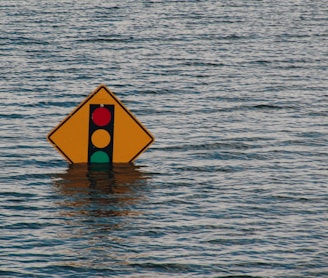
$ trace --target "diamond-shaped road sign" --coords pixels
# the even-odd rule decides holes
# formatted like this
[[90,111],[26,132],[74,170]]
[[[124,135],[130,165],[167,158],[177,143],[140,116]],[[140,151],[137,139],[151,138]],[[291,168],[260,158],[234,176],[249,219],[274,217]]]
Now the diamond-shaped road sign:
[[49,133],[47,138],[60,153],[71,163],[95,163],[99,162],[114,163],[127,163],[132,162],[153,143],[154,139],[152,135],[134,116],[105,85],[101,85],[89,96],[56,127]]

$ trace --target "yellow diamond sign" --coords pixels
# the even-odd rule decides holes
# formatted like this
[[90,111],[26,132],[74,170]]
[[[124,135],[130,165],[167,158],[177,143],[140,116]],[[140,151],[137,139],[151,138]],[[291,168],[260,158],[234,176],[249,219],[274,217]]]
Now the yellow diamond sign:
[[89,96],[56,127],[49,133],[47,138],[60,153],[71,163],[127,163],[132,162],[153,143],[154,137],[105,85],[101,85]]

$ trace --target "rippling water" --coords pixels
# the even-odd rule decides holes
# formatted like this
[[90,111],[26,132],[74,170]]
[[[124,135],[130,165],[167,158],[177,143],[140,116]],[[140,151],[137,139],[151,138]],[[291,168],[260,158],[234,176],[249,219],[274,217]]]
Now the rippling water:
[[[0,276],[7,277],[310,277],[328,277],[328,189],[328,120],[328,5],[327,1],[243,1],[239,0],[131,1],[45,1],[17,1],[1,0],[0,59],[0,167]],[[101,83],[107,84],[156,137],[155,143],[132,165],[115,165],[111,167],[79,165],[69,166],[45,139],[48,132]]]

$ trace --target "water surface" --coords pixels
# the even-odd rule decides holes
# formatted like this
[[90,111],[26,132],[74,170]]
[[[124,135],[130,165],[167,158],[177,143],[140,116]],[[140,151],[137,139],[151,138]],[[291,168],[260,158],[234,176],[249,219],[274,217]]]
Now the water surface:
[[[328,277],[327,259],[328,195],[327,109],[328,105],[328,5],[326,1],[296,1],[292,2],[223,0],[157,1],[15,1],[3,0],[0,4],[1,19],[0,32],[0,165],[2,170],[0,174],[0,276],[8,277]],[[79,165],[68,165],[64,158],[47,142],[46,135],[100,84],[106,84],[156,137],[155,143],[133,165],[114,165],[110,167]]]

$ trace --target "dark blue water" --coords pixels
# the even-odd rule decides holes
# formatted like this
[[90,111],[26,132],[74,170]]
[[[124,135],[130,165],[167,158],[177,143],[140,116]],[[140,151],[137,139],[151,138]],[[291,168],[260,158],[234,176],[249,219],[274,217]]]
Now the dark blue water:
[[[0,0],[0,7],[0,224],[0,276],[5,277],[328,277],[328,69],[328,1],[259,1],[225,0],[155,1],[45,1],[20,1]],[[46,140],[47,133],[101,83],[106,84],[154,135],[157,141],[134,164],[105,167],[70,166]]]

